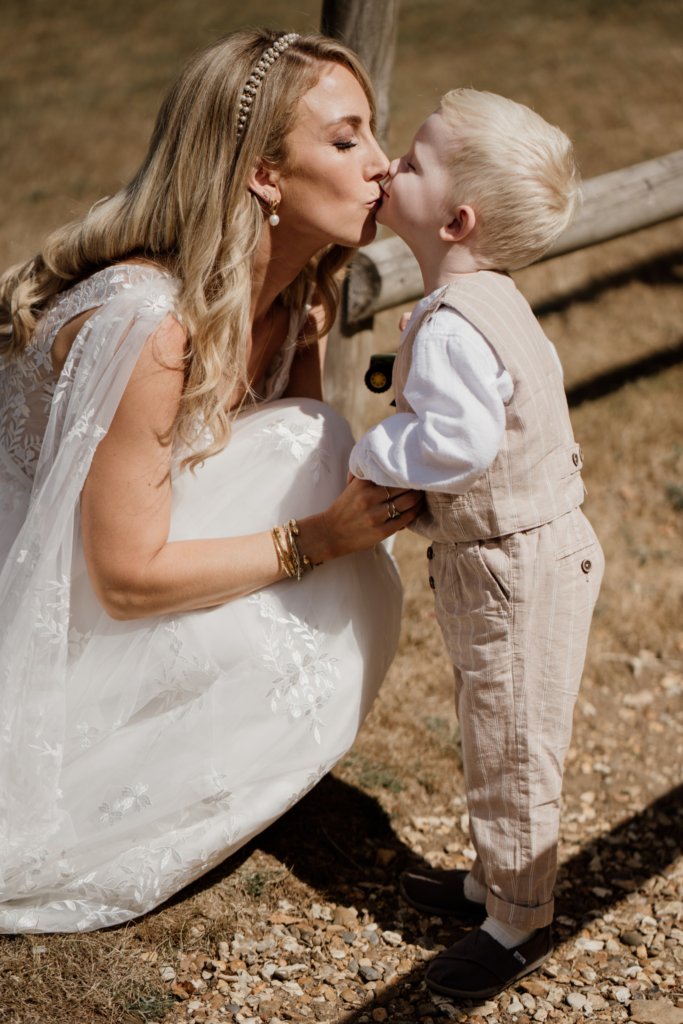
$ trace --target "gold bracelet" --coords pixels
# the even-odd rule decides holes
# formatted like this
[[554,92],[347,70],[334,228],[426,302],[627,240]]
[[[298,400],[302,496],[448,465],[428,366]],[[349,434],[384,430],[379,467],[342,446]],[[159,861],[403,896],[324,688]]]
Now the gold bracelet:
[[[271,533],[278,557],[287,575],[291,578],[295,578],[301,583],[305,569],[313,571],[314,565],[307,555],[302,556],[296,539],[299,535],[299,529],[296,520],[292,518],[286,524],[281,527],[276,526],[271,529]],[[282,539],[280,531],[284,534],[286,546]]]
[[280,535],[280,527],[274,526],[271,530],[271,535],[273,539],[278,558],[288,577],[293,577],[297,575],[291,560],[282,543]]
[[[306,555],[301,556],[299,547],[294,538],[299,536],[299,530],[298,525],[295,519],[290,519],[288,524],[291,542],[301,574],[298,579],[302,578],[305,568],[312,572],[315,566],[311,559]],[[322,562],[317,564],[322,566]]]
[[292,562],[295,568],[297,581],[300,583],[303,577],[304,565],[295,537],[299,534],[298,526],[295,519],[290,519],[285,527],[284,527],[288,543],[289,551]]

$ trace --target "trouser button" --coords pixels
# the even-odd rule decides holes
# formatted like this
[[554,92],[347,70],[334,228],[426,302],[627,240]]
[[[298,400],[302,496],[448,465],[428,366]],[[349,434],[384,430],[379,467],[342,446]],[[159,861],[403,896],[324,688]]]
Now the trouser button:
[[429,546],[427,550],[427,557],[429,560],[433,559],[434,555],[433,547]]
[[429,583],[432,590],[435,590],[435,583],[434,579],[431,575],[429,578]]
[[591,571],[592,567],[592,563],[590,559],[584,559],[581,564],[581,568],[584,573],[587,574]]

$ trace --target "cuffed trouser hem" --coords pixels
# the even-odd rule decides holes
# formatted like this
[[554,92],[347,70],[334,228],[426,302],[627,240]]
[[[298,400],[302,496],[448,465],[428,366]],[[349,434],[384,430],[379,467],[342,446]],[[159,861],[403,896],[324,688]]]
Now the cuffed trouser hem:
[[508,903],[498,897],[489,890],[486,903],[486,907],[488,915],[501,922],[516,928],[525,929],[539,928],[547,926],[552,922],[554,914],[554,897],[548,902],[536,907],[521,906]]

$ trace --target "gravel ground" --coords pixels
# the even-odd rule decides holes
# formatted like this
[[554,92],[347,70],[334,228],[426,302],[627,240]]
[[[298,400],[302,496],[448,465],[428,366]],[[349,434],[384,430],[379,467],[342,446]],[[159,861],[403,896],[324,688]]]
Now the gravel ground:
[[[424,1021],[446,1018],[472,1022],[570,1020],[635,1020],[677,1024],[683,1021],[683,865],[679,844],[683,835],[683,810],[676,792],[615,828],[595,814],[593,790],[584,792],[581,814],[565,821],[566,834],[562,844],[555,954],[543,969],[484,1004],[459,1003],[428,993],[423,978],[425,963],[463,934],[456,921],[423,916],[405,905],[398,895],[391,866],[399,858],[395,847],[375,847],[376,873],[392,881],[362,882],[337,902],[312,902],[303,885],[290,886],[291,898],[264,900],[243,917],[231,940],[201,947],[201,924],[194,926],[198,949],[178,959],[158,959],[159,975],[179,1001],[166,1021],[247,1022],[254,1024],[284,1020]],[[402,832],[414,859],[421,859],[425,845],[432,849],[423,858],[438,865],[465,865],[471,857],[466,815],[458,805],[448,814],[417,817]],[[240,866],[241,875],[264,882],[280,867],[273,857],[257,850]],[[570,827],[575,822],[585,827],[590,839],[579,846]]]

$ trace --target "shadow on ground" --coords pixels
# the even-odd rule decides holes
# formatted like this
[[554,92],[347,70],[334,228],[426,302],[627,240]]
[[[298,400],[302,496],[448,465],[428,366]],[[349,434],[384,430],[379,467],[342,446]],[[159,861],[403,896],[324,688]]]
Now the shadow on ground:
[[574,408],[589,400],[595,400],[618,391],[625,385],[641,378],[654,376],[664,370],[677,365],[683,362],[683,340],[677,344],[597,376],[591,379],[568,388],[566,394],[569,407]]
[[573,304],[592,302],[608,291],[626,287],[636,281],[650,285],[680,285],[683,280],[683,250],[673,249],[667,252],[631,265],[626,269],[602,275],[581,287],[575,288],[545,302],[534,303],[534,314],[539,317],[568,310]]
[[[397,885],[402,870],[424,864],[393,831],[390,818],[372,795],[328,775],[307,797],[260,836],[191,887],[195,893],[226,880],[257,849],[273,856],[297,878],[337,904],[369,907],[381,929],[400,929],[406,942],[431,950],[436,943],[448,946],[465,934],[465,926],[451,918],[438,925],[401,908]],[[662,876],[683,849],[683,786],[678,786],[637,814],[627,816],[608,833],[591,838],[560,870],[562,892],[556,900],[556,915],[566,923],[555,926],[556,940],[563,941],[577,934],[596,917],[604,915],[628,894],[653,888],[658,876]],[[401,990],[391,987],[375,1005],[392,1001],[392,1021],[414,1014],[412,1004],[401,998]],[[387,869],[375,866],[377,848],[394,850],[395,855]],[[426,964],[401,979],[401,988],[421,982]],[[348,1007],[337,1019],[354,1021],[367,1012],[365,1008]],[[669,892],[659,883],[658,890],[663,898],[676,898],[675,887]],[[190,893],[186,888],[175,899],[186,899]],[[648,991],[648,998],[658,997],[658,988]],[[442,1011],[435,1005],[430,1012],[437,1017]]]
[[[673,285],[680,287],[683,282],[683,251],[675,249],[656,257],[641,261],[625,270],[603,275],[585,285],[570,290],[545,302],[533,304],[537,318],[556,313],[563,313],[579,304],[593,303],[608,292],[626,288],[635,282],[652,286]],[[589,400],[595,400],[617,391],[623,386],[640,378],[653,376],[668,368],[683,362],[683,339],[631,362],[616,366],[592,378],[572,385],[567,391],[567,399],[571,409]]]

